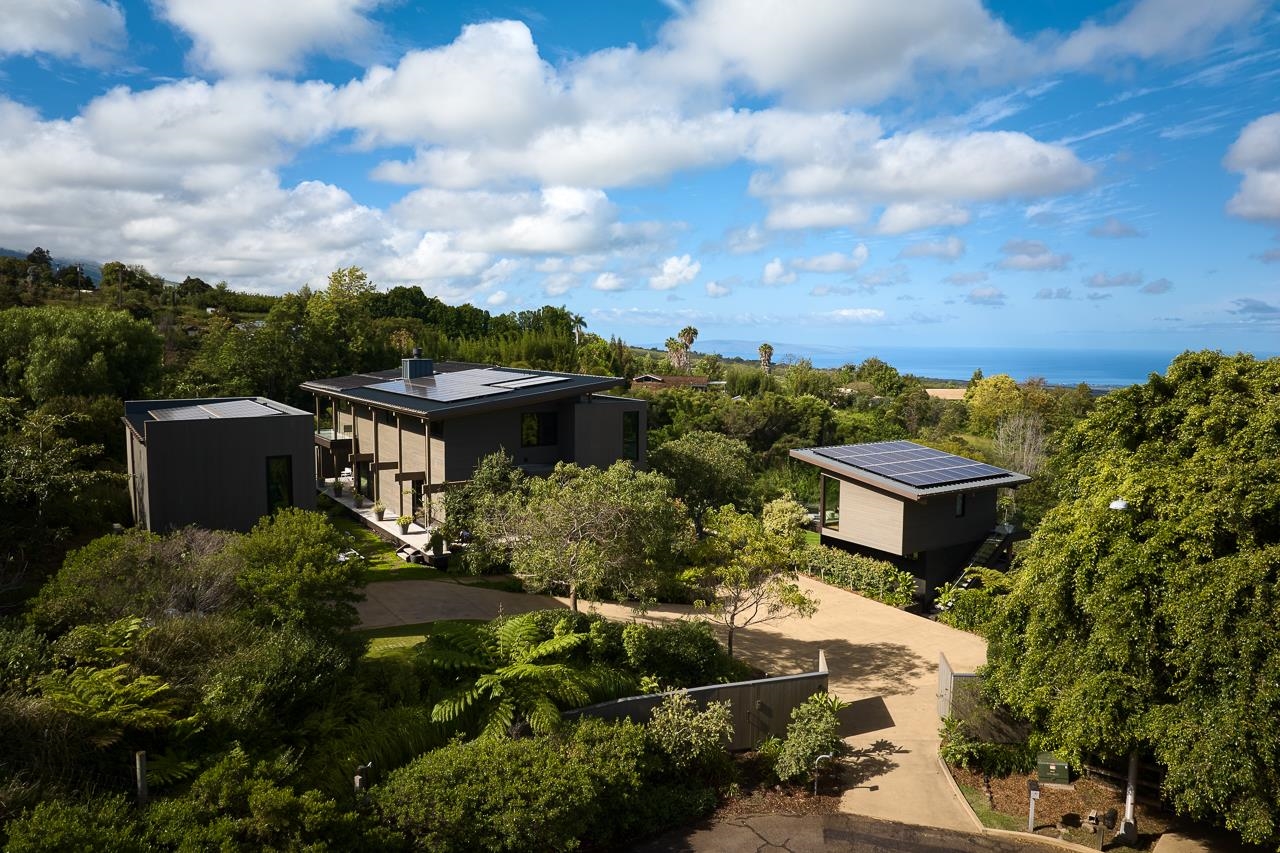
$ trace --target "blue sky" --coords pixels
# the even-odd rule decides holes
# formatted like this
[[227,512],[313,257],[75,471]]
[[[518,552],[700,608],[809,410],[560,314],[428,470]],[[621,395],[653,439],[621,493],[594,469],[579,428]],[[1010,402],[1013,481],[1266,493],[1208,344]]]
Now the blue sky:
[[173,280],[192,275],[266,293],[319,285],[336,266],[362,265],[380,286],[417,285],[449,302],[469,301],[497,312],[560,303],[587,317],[589,330],[652,345],[692,323],[705,341],[777,341],[831,348],[918,345],[1280,350],[1280,12],[1254,0],[1029,3],[727,0],[607,3],[422,3],[363,0],[0,1],[0,246],[140,264]]

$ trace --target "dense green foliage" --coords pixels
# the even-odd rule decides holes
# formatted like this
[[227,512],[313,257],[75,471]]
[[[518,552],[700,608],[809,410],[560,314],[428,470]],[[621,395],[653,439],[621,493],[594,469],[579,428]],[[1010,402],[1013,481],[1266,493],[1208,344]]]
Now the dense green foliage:
[[1028,744],[1003,744],[984,741],[971,737],[959,720],[950,716],[943,719],[940,731],[941,740],[940,755],[945,762],[950,765],[996,777],[1004,777],[1016,773],[1025,773],[1035,768],[1037,751]]
[[498,739],[457,742],[428,754],[396,772],[373,792],[374,805],[383,820],[412,839],[416,849],[439,851],[556,851],[577,849],[583,843],[611,847],[706,811],[716,801],[713,791],[692,781],[650,744],[644,728],[629,723],[611,724],[586,719],[559,737],[528,739]]
[[628,462],[619,462],[604,470],[560,462],[548,477],[526,478],[500,498],[490,498],[490,506],[480,515],[474,532],[481,548],[492,551],[500,545],[508,550],[509,568],[532,590],[566,592],[575,611],[579,596],[596,599],[606,596],[642,600],[653,597],[659,573],[692,537],[685,509],[672,497],[670,481],[658,474],[635,470]]
[[841,736],[839,714],[849,705],[833,695],[824,692],[814,694],[793,709],[784,739],[770,738],[760,746],[760,752],[771,764],[774,775],[783,782],[801,779],[811,779],[820,768],[820,760],[834,760],[848,754],[849,748]]
[[[1092,754],[1117,757],[1133,749],[1149,749],[1166,769],[1164,791],[1181,811],[1200,817],[1216,817],[1254,842],[1280,837],[1280,732],[1274,724],[1280,712],[1280,644],[1275,626],[1280,584],[1280,361],[1205,352],[1180,355],[1165,376],[1109,395],[1064,441],[1056,462],[1064,501],[1048,513],[1025,551],[1011,591],[991,629],[989,678],[1003,700],[1033,721],[1047,743],[1073,757]],[[1125,511],[1107,509],[1117,497],[1128,502]]]
[[712,507],[741,503],[747,495],[753,478],[751,449],[743,442],[715,432],[696,430],[666,442],[650,454],[649,461],[653,468],[671,479],[676,494],[682,499],[692,514],[694,522],[700,529],[705,512]]
[[800,570],[831,585],[847,589],[894,607],[908,607],[913,603],[916,582],[912,574],[898,569],[888,562],[821,545],[807,545],[800,558]]

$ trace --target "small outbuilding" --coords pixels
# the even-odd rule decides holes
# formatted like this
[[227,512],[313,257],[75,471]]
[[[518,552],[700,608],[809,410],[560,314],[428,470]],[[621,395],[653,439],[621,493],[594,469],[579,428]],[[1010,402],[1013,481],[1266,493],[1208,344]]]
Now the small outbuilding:
[[126,401],[124,418],[131,504],[136,525],[158,533],[187,525],[247,532],[262,517],[281,507],[316,508],[312,414],[262,397]]
[[957,576],[997,527],[997,493],[1000,488],[1015,488],[1029,481],[1031,477],[907,441],[906,440],[790,450],[790,456],[820,469],[818,529],[822,543],[887,561],[915,574],[921,592],[929,592]]

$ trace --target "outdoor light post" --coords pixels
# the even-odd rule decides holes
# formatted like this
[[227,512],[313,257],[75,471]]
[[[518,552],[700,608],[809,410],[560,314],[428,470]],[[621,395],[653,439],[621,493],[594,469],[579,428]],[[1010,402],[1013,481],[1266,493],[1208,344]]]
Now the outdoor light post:
[[1035,825],[1035,812],[1036,802],[1040,795],[1039,782],[1034,779],[1028,779],[1029,801],[1029,806],[1027,830],[1028,833],[1034,833]]

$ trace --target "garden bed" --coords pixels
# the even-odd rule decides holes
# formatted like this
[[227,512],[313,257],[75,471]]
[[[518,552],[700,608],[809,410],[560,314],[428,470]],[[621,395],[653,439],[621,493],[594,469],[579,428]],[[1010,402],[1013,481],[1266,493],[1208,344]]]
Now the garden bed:
[[763,760],[756,752],[751,751],[734,755],[734,767],[738,780],[734,790],[718,808],[712,817],[716,821],[763,814],[795,816],[838,813],[843,787],[841,780],[843,773],[834,770],[823,774],[819,781],[819,794],[814,796],[812,782],[801,785],[778,784],[770,777]]
[[[1108,850],[1125,849],[1149,850],[1173,822],[1173,816],[1161,809],[1137,802],[1135,815],[1139,834],[1137,844],[1131,849],[1110,840],[1115,831],[1100,828],[1102,839],[1085,827],[1088,812],[1096,810],[1100,818],[1108,809],[1115,808],[1120,819],[1124,811],[1124,791],[1096,779],[1077,778],[1069,787],[1050,786],[1042,782],[1036,808],[1036,834],[1097,848],[1101,839]],[[982,774],[957,767],[950,767],[951,774],[983,823],[993,828],[1025,830],[1028,813],[1028,781],[1035,778],[1035,773],[1017,774],[989,780],[991,796],[987,798]]]

